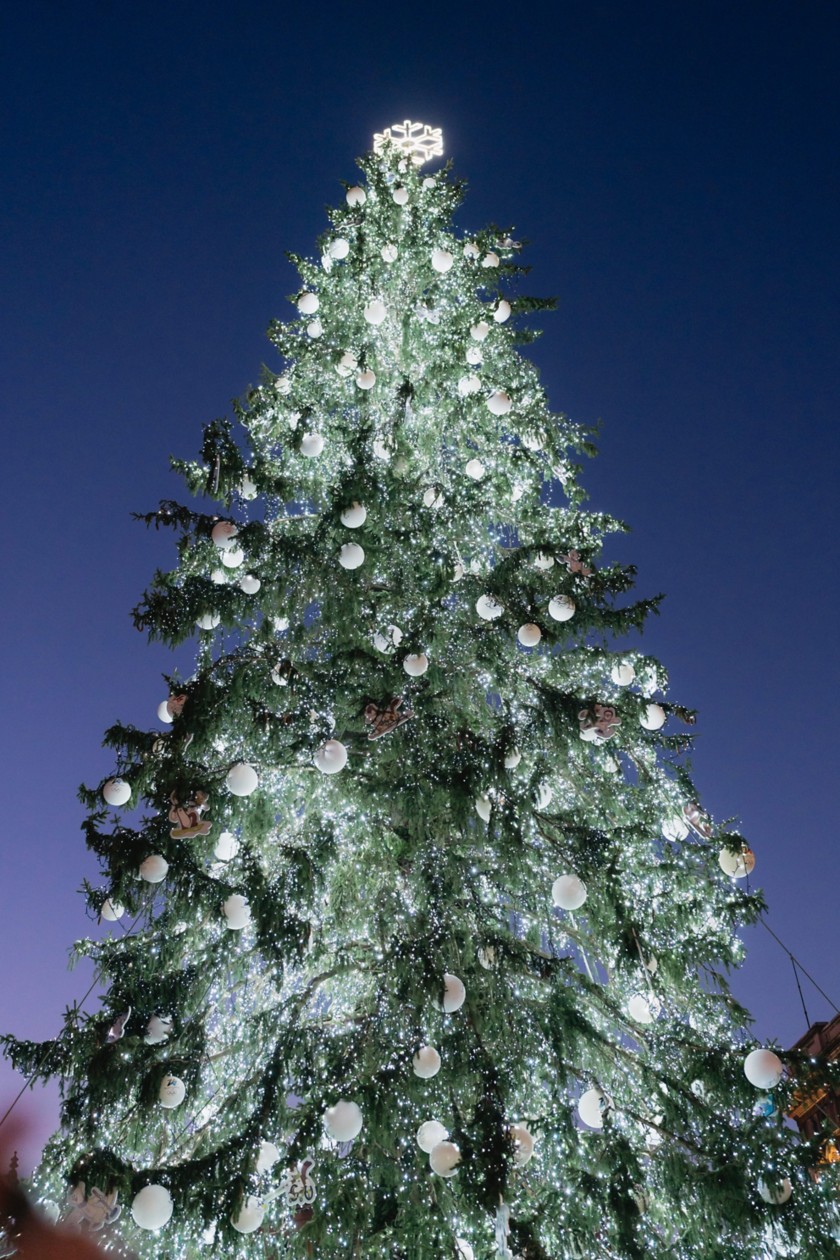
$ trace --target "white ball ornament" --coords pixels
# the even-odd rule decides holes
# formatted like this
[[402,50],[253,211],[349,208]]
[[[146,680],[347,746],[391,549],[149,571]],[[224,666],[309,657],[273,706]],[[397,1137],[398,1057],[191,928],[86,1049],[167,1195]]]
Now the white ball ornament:
[[307,458],[314,458],[319,456],[323,451],[325,445],[323,436],[317,433],[307,433],[302,437],[300,445],[300,453]]
[[486,405],[491,414],[497,416],[501,416],[510,412],[512,405],[512,400],[508,394],[504,391],[494,391],[486,401]]
[[458,1260],[475,1260],[475,1253],[470,1243],[464,1239],[456,1237],[455,1242],[456,1251],[458,1255]]
[[306,333],[312,340],[320,338],[323,334],[323,326],[320,320],[316,319],[306,325]]
[[757,1088],[766,1091],[771,1090],[777,1086],[781,1080],[784,1072],[784,1068],[781,1060],[775,1053],[767,1049],[759,1048],[749,1053],[746,1057],[744,1063],[744,1072],[748,1081]]
[[359,186],[353,186],[348,189],[346,193],[345,200],[349,207],[356,208],[365,204],[366,200],[366,194],[363,188]]
[[548,571],[554,566],[555,562],[553,555],[543,552],[539,552],[533,560],[534,567],[542,571]]
[[226,927],[233,931],[241,931],[251,922],[252,914],[246,898],[241,894],[232,894],[223,902],[222,909],[226,922]]
[[534,1153],[535,1141],[532,1135],[525,1125],[515,1124],[510,1127],[510,1137],[514,1147],[514,1163],[519,1166],[523,1166],[529,1162]]
[[661,830],[663,838],[671,842],[677,843],[687,838],[690,830],[682,817],[677,814],[662,821]]
[[623,660],[614,664],[611,669],[610,674],[611,679],[617,686],[629,686],[635,680],[635,669],[631,662]]
[[661,1008],[658,1000],[651,995],[635,994],[629,1000],[627,1006],[628,1015],[636,1022],[642,1025],[649,1025],[654,1022]]
[[493,315],[494,322],[503,323],[507,321],[511,314],[512,309],[510,303],[503,299],[498,302],[498,303]]
[[382,324],[387,316],[387,309],[384,303],[378,299],[374,299],[364,307],[363,314],[366,321],[373,326],[378,326]]
[[410,654],[405,657],[403,661],[403,669],[410,677],[419,677],[425,674],[429,665],[429,660],[425,653],[419,653],[417,654]]
[[247,762],[239,762],[232,766],[226,776],[226,785],[232,794],[239,797],[246,797],[251,795],[259,785],[259,776],[251,764]]
[[197,618],[195,624],[200,630],[207,631],[215,629],[220,623],[221,619],[219,613],[209,612],[205,612]]
[[125,908],[118,902],[109,897],[102,903],[100,910],[100,919],[109,922],[115,922],[122,918],[125,912]]
[[412,1068],[415,1075],[421,1079],[430,1079],[437,1075],[441,1067],[441,1059],[437,1050],[430,1046],[422,1046],[413,1057]]
[[585,883],[577,876],[573,874],[567,874],[559,877],[552,883],[552,900],[555,906],[564,910],[571,911],[579,909],[586,901],[588,893]]
[[553,791],[550,785],[545,781],[540,783],[535,793],[534,802],[537,810],[545,810],[550,803],[553,797]]
[[789,1178],[784,1179],[770,1183],[763,1181],[759,1182],[758,1190],[761,1197],[767,1204],[780,1205],[786,1203],[792,1196],[792,1184]]
[[148,1021],[143,1039],[145,1044],[152,1045],[164,1044],[172,1034],[173,1026],[173,1021],[171,1017],[166,1016],[152,1015]]
[[130,784],[122,778],[115,777],[106,781],[102,789],[102,796],[106,803],[113,807],[120,807],[126,804],[130,799],[132,791]]
[[359,528],[365,523],[367,516],[367,509],[355,500],[351,505],[343,510],[340,516],[341,522],[345,527],[353,529]]
[[416,1135],[417,1144],[424,1153],[430,1154],[434,1147],[448,1139],[449,1135],[448,1130],[436,1120],[429,1120],[419,1126]]
[[457,387],[459,394],[463,397],[467,397],[476,394],[481,388],[481,381],[476,375],[469,375],[459,379]]
[[173,1201],[167,1188],[157,1184],[151,1184],[142,1188],[132,1201],[131,1211],[135,1224],[141,1229],[155,1231],[166,1225],[173,1215]]
[[591,1088],[583,1093],[578,1100],[578,1113],[581,1119],[589,1128],[598,1129],[603,1128],[604,1116],[607,1106],[607,1100],[602,1091],[596,1088]]
[[481,349],[477,346],[471,346],[466,349],[465,358],[466,362],[472,366],[480,366],[483,362],[483,357]]
[[231,1217],[231,1225],[239,1233],[245,1235],[253,1233],[261,1227],[265,1214],[265,1207],[256,1196],[247,1196],[240,1207],[239,1212]]
[[162,1107],[169,1110],[177,1107],[183,1102],[186,1095],[186,1088],[182,1080],[172,1075],[166,1075],[162,1080],[159,1090],[159,1100]]
[[331,258],[337,260],[342,260],[346,258],[350,251],[350,243],[344,238],[337,237],[331,242],[328,248],[328,253]]
[[470,335],[475,341],[480,342],[485,340],[490,331],[490,326],[487,322],[482,320],[470,328]]
[[570,620],[574,615],[576,611],[576,605],[570,597],[565,595],[557,595],[550,600],[548,607],[549,614],[555,621],[562,622]]
[[387,244],[380,250],[381,256],[383,261],[389,264],[393,263],[398,258],[398,249],[396,245],[392,244]]
[[469,241],[464,244],[463,249],[464,257],[471,261],[478,259],[480,255],[480,251],[478,247],[474,242]]
[[348,758],[347,747],[339,740],[331,739],[322,744],[316,751],[313,758],[315,766],[322,774],[329,775],[338,773],[345,768]]
[[258,487],[251,477],[246,475],[239,484],[239,492],[242,498],[248,501],[254,500],[258,494]]
[[324,1129],[328,1137],[339,1142],[351,1141],[357,1137],[363,1126],[363,1115],[358,1105],[354,1101],[339,1100],[335,1105],[326,1109],[323,1116]]
[[405,206],[409,200],[409,191],[404,187],[397,187],[392,192],[392,200],[399,206]]
[[423,503],[425,507],[435,510],[440,509],[444,504],[444,498],[442,492],[434,487],[430,487],[423,493]]
[[534,623],[526,623],[521,626],[517,632],[517,638],[520,644],[524,647],[534,647],[540,642],[542,635],[540,627]]
[[485,474],[485,468],[483,463],[478,458],[473,458],[466,463],[464,470],[467,476],[476,481],[481,480]]
[[365,557],[364,549],[358,543],[347,543],[342,546],[339,553],[339,563],[341,567],[347,570],[354,570],[358,568],[363,564]]
[[505,768],[511,770],[517,768],[521,761],[522,755],[520,751],[514,748],[507,753],[504,758],[504,764]]
[[441,274],[447,273],[451,268],[454,262],[453,255],[448,251],[441,248],[436,248],[431,255],[431,264],[434,270]]
[[336,367],[337,373],[343,377],[347,377],[357,370],[358,365],[356,357],[352,352],[346,350],[342,355]]
[[664,709],[658,704],[653,703],[646,705],[639,718],[640,723],[644,729],[654,732],[662,728],[666,721],[667,715]]
[[174,719],[173,715],[170,711],[168,705],[168,701],[164,700],[159,705],[157,709],[157,717],[163,724],[171,725]]
[[372,389],[376,382],[376,377],[373,371],[367,370],[357,375],[356,380],[357,387],[366,391]]
[[311,292],[304,292],[298,300],[297,305],[299,312],[304,315],[313,315],[318,311],[320,304],[319,300],[316,294]]
[[226,862],[231,860],[237,855],[240,846],[237,838],[232,832],[225,830],[219,834],[213,851],[215,856],[218,860]]
[[460,1151],[457,1145],[450,1141],[446,1140],[437,1144],[430,1153],[429,1162],[431,1169],[434,1173],[444,1178],[450,1178],[456,1175],[461,1158]]
[[262,1173],[270,1171],[279,1161],[281,1157],[278,1147],[273,1143],[266,1140],[262,1140],[258,1151],[255,1168],[258,1173]]
[[445,1013],[453,1013],[460,1009],[466,999],[466,989],[460,978],[450,973],[445,973],[443,978],[444,988],[442,1003],[442,1008]]
[[422,188],[425,190],[429,190],[434,189],[437,185],[437,181],[432,177],[425,177],[422,182]]
[[239,567],[243,562],[245,557],[244,552],[241,547],[232,547],[222,552],[221,558],[223,566],[231,569]]
[[493,251],[489,251],[484,257],[481,262],[482,267],[489,268],[498,268],[500,264],[500,257]]
[[213,527],[211,531],[211,540],[218,549],[224,551],[234,545],[234,540],[238,534],[238,528],[233,522],[225,521],[219,521]]
[[224,585],[227,581],[227,575],[223,569],[217,568],[210,572],[210,581],[217,585]]
[[475,799],[475,809],[477,814],[485,823],[489,823],[491,816],[492,808],[492,804],[490,800],[487,796],[481,796]]
[[256,594],[261,588],[261,582],[259,578],[252,574],[246,574],[240,579],[239,586],[243,593],[250,594]]
[[523,446],[528,450],[535,452],[542,450],[544,448],[545,440],[543,435],[538,433],[522,435],[520,439]]
[[504,612],[504,606],[493,596],[488,593],[479,597],[475,605],[476,612],[482,620],[491,621],[495,620],[502,616]]
[[170,865],[163,856],[158,854],[154,854],[147,857],[140,865],[138,871],[140,878],[149,883],[154,884],[161,883],[165,879]]
[[752,850],[745,846],[740,853],[735,853],[725,847],[721,849],[718,858],[718,862],[722,871],[731,878],[736,880],[746,878],[753,870],[756,862],[755,855]]

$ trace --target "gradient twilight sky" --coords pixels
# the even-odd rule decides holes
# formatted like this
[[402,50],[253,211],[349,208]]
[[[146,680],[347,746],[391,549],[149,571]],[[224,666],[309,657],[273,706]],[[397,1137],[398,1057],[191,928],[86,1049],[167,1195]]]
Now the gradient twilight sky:
[[[533,349],[554,407],[587,424],[602,420],[601,455],[583,473],[592,505],[629,521],[634,532],[610,545],[609,556],[639,565],[639,593],[668,595],[644,642],[671,670],[671,698],[700,709],[694,771],[705,804],[719,820],[736,815],[758,854],[756,877],[770,901],[769,923],[837,1003],[840,997],[835,929],[838,870],[836,738],[828,705],[838,680],[838,405],[840,401],[840,8],[829,0],[556,0],[528,5],[321,3],[5,0],[0,18],[4,246],[0,266],[5,327],[1,347],[7,528],[3,613],[1,1029],[40,1040],[57,1032],[64,1007],[86,991],[90,973],[64,967],[71,940],[92,931],[76,888],[96,870],[82,843],[76,787],[112,770],[100,736],[115,719],[153,728],[170,654],[135,633],[128,616],[155,568],[176,562],[172,537],[148,533],[129,516],[183,490],[166,466],[169,454],[195,455],[204,424],[278,360],[263,333],[272,316],[288,317],[295,278],[283,251],[313,254],[326,203],[336,204],[374,130],[410,116],[443,127],[448,155],[470,186],[460,226],[515,225],[533,269],[526,291],[560,297],[559,312],[539,318],[546,335]],[[751,954],[734,987],[757,1017],[757,1036],[790,1044],[806,1029],[789,959],[760,926],[746,934]],[[27,1105],[41,1140],[54,1123],[50,1095]],[[805,984],[810,1019],[831,1015],[831,1005]],[[20,1079],[1,1068],[0,1101],[16,1093]]]

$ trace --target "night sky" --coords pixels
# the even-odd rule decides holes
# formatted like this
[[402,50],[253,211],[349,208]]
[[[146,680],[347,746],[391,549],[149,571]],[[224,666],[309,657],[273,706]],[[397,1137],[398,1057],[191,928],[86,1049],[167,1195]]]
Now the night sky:
[[[75,937],[97,932],[75,890],[97,870],[82,841],[76,788],[113,770],[101,733],[117,719],[152,728],[172,656],[134,631],[129,614],[155,569],[175,564],[173,537],[149,533],[129,515],[186,492],[168,469],[168,455],[195,456],[202,428],[278,360],[263,333],[271,317],[289,318],[296,279],[283,251],[308,254],[374,131],[407,117],[440,126],[457,173],[470,183],[459,226],[513,225],[533,269],[524,290],[560,299],[534,349],[553,407],[601,429],[600,455],[583,473],[592,506],[627,520],[633,532],[609,544],[608,556],[638,565],[638,593],[668,595],[643,642],[671,671],[670,698],[700,710],[693,773],[715,819],[738,818],[758,857],[755,878],[769,899],[768,923],[837,1003],[837,743],[832,706],[837,683],[840,256],[840,12],[834,0],[560,0],[539,4],[307,4],[5,0],[0,17],[2,115],[3,485],[6,508],[3,615],[1,1029],[41,1040],[58,1032],[63,1009],[89,987],[88,967],[66,972],[66,953]],[[760,926],[734,990],[756,1015],[756,1035],[790,1045],[807,1027],[789,958]],[[35,1124],[32,1150],[54,1124],[54,1099],[39,1093],[26,1107]],[[803,981],[809,1020],[830,1017],[832,1005]],[[2,1068],[0,1100],[12,1097],[21,1080]]]

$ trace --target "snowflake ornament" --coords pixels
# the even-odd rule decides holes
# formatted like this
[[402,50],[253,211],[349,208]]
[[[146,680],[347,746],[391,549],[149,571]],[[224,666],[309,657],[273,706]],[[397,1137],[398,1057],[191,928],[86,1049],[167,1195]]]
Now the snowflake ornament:
[[374,151],[379,153],[390,143],[411,159],[417,167],[434,158],[443,155],[442,129],[407,120],[387,128],[381,133],[375,133],[373,140]]

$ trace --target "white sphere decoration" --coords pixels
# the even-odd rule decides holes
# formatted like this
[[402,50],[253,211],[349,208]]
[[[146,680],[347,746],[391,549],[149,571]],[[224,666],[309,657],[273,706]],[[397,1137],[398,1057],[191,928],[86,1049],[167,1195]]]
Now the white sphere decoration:
[[172,714],[169,709],[167,700],[163,700],[158,706],[157,711],[157,718],[163,723],[168,725],[172,724],[174,719]]
[[470,1243],[464,1239],[456,1237],[455,1241],[455,1245],[459,1260],[475,1260],[475,1253]]
[[238,534],[238,528],[233,522],[225,521],[219,521],[213,527],[211,531],[211,540],[219,550],[225,550],[234,545],[234,540]]
[[481,796],[475,799],[475,809],[477,814],[485,823],[489,823],[492,810],[492,804],[490,800],[487,796]]
[[539,552],[534,559],[533,563],[536,568],[543,571],[548,571],[554,566],[555,562],[553,555],[543,552]]
[[485,474],[485,468],[481,460],[474,458],[466,463],[464,470],[467,476],[474,480],[481,480]]
[[429,1154],[429,1163],[432,1171],[443,1178],[450,1178],[456,1175],[458,1166],[461,1158],[460,1151],[456,1144],[448,1140],[444,1140],[436,1145]]
[[490,325],[486,321],[482,320],[470,328],[470,335],[475,341],[480,342],[484,341],[489,333],[490,329]]
[[640,715],[639,720],[643,728],[650,731],[657,731],[663,727],[667,719],[667,715],[664,709],[658,704],[652,703],[647,705]]
[[689,829],[684,819],[677,814],[662,821],[661,830],[663,838],[672,842],[679,842],[687,838],[689,833]]
[[100,919],[109,922],[115,922],[122,918],[125,912],[125,908],[121,904],[108,896],[102,904],[100,911]]
[[421,1079],[430,1079],[437,1075],[441,1067],[441,1056],[434,1047],[426,1045],[420,1048],[412,1058],[412,1068],[415,1075]]
[[629,686],[635,680],[635,669],[631,662],[623,660],[613,665],[610,672],[611,679],[617,686]]
[[346,191],[345,199],[348,206],[355,208],[364,205],[366,201],[366,194],[363,188],[359,186],[352,186]]
[[588,893],[585,883],[577,876],[573,874],[566,874],[557,878],[552,885],[552,900],[555,906],[564,910],[571,911],[579,909],[586,901]]
[[148,1021],[143,1039],[145,1044],[152,1045],[157,1045],[165,1043],[171,1035],[173,1027],[173,1021],[171,1017],[166,1016],[152,1015]]
[[227,583],[227,575],[223,569],[216,568],[210,572],[210,579],[214,584],[223,585]]
[[497,619],[503,615],[504,611],[504,607],[492,594],[486,594],[479,597],[475,605],[476,612],[480,618],[487,621],[491,621]]
[[304,292],[298,299],[297,306],[300,313],[306,315],[313,315],[318,311],[320,304],[319,300],[316,294],[312,292]]
[[306,325],[306,334],[312,339],[319,339],[323,334],[323,326],[320,320],[316,319]]
[[444,990],[442,1002],[442,1008],[445,1013],[453,1013],[460,1009],[466,999],[466,989],[460,978],[450,973],[445,973],[443,978]]
[[219,625],[221,619],[219,614],[214,612],[205,612],[198,617],[195,623],[198,628],[205,631],[213,630]]
[[353,542],[342,545],[338,557],[340,566],[347,570],[354,570],[358,568],[363,564],[365,557],[365,553],[363,548],[358,544]]
[[171,1196],[167,1188],[158,1184],[151,1184],[142,1188],[134,1198],[131,1207],[132,1217],[139,1228],[152,1231],[158,1230],[168,1223],[173,1213],[173,1204]]
[[649,1025],[653,1023],[660,1009],[658,1001],[651,996],[642,994],[635,994],[629,1000],[627,1006],[628,1015],[636,1022],[643,1025]]
[[398,256],[398,249],[396,245],[392,244],[387,244],[380,250],[381,256],[383,261],[389,264],[395,262]]
[[368,390],[372,389],[376,382],[376,377],[372,370],[367,370],[357,375],[356,380],[357,387],[363,390]]
[[434,270],[441,274],[447,273],[452,267],[454,260],[453,255],[447,250],[440,248],[436,248],[431,255],[431,264]]
[[351,505],[343,510],[340,516],[341,523],[348,528],[355,529],[361,527],[365,523],[367,516],[367,508],[355,500]]
[[364,307],[363,314],[366,321],[373,326],[378,326],[382,324],[387,316],[387,308],[381,300],[377,299],[373,299]]
[[543,810],[547,808],[553,797],[553,791],[550,785],[545,781],[540,783],[535,794],[535,807],[539,810]]
[[343,770],[347,763],[348,757],[347,747],[340,741],[332,738],[323,744],[316,750],[313,759],[316,768],[323,774],[330,775],[335,774]]
[[534,647],[541,641],[542,634],[540,627],[534,623],[525,623],[517,630],[517,638],[520,644],[525,647]]
[[489,971],[495,969],[496,957],[496,950],[492,945],[488,945],[477,948],[477,959],[482,968]]
[[425,674],[429,666],[429,661],[426,653],[419,653],[415,654],[408,654],[403,660],[403,669],[410,677],[419,677]]
[[325,445],[323,436],[317,433],[307,433],[302,437],[300,445],[300,453],[307,458],[315,458],[321,454]]
[[596,1088],[590,1088],[581,1095],[578,1101],[578,1113],[582,1121],[590,1128],[599,1129],[603,1128],[606,1099],[602,1091]]
[[122,778],[116,777],[107,780],[104,784],[102,790],[102,796],[107,804],[114,807],[119,807],[126,804],[130,799],[132,790],[130,784]]
[[149,883],[154,884],[162,882],[165,878],[169,868],[169,864],[163,856],[158,854],[154,854],[147,857],[140,865],[138,871],[140,878]]
[[238,568],[243,562],[245,557],[244,552],[241,547],[233,547],[223,551],[221,557],[222,563],[225,568]]
[[521,761],[522,755],[518,749],[514,748],[505,755],[504,760],[504,765],[506,769],[513,769],[517,768]]
[[258,487],[252,478],[246,474],[240,483],[239,488],[239,493],[243,499],[250,501],[256,498],[258,494]]
[[749,1053],[746,1057],[744,1063],[744,1072],[748,1081],[757,1088],[766,1091],[774,1089],[782,1079],[784,1068],[781,1060],[772,1050],[758,1048]]
[[464,257],[470,260],[477,260],[480,254],[480,251],[477,245],[471,241],[464,243],[463,250]]
[[265,1207],[256,1196],[247,1196],[240,1208],[239,1212],[231,1217],[231,1224],[236,1231],[242,1234],[252,1234],[262,1225],[265,1214]]
[[520,439],[523,446],[528,450],[535,452],[542,450],[544,446],[544,436],[536,432],[536,434],[522,434]]
[[481,349],[477,346],[471,346],[466,349],[465,358],[466,362],[472,366],[480,366],[483,362],[483,357]]
[[250,923],[252,915],[247,899],[241,894],[231,894],[222,905],[222,909],[226,922],[226,926],[229,930],[241,931]]
[[758,1190],[762,1199],[769,1204],[782,1205],[790,1199],[792,1194],[792,1184],[789,1178],[785,1177],[780,1181],[769,1183],[761,1180],[758,1185]]
[[166,1075],[161,1082],[159,1089],[159,1099],[161,1106],[165,1109],[173,1109],[177,1107],[183,1102],[186,1095],[186,1088],[182,1080],[172,1075]]
[[508,394],[504,391],[494,391],[485,402],[488,409],[493,415],[500,416],[507,414],[511,410],[512,404],[512,400]]
[[232,794],[241,797],[247,797],[255,791],[259,784],[259,778],[253,766],[247,762],[238,762],[231,767],[226,776],[226,785]]
[[514,1163],[519,1166],[523,1166],[528,1163],[534,1154],[535,1141],[532,1135],[525,1125],[515,1124],[510,1127],[510,1136],[514,1146]]
[[469,375],[459,379],[457,387],[459,393],[462,397],[466,397],[476,394],[481,388],[481,381],[476,375]]
[[549,615],[555,620],[559,622],[564,622],[570,620],[574,615],[576,611],[576,605],[570,597],[565,595],[557,595],[550,600],[548,608]]
[[351,351],[345,351],[342,355],[336,367],[337,373],[343,377],[347,377],[356,371],[358,365],[356,357]]
[[237,838],[232,832],[225,830],[219,834],[213,851],[215,856],[218,860],[226,862],[231,860],[237,855],[240,846]]
[[44,1199],[38,1205],[42,1214],[50,1224],[55,1225],[58,1221],[61,1213],[59,1206],[54,1200]]
[[340,1142],[346,1142],[355,1139],[361,1131],[363,1124],[363,1115],[358,1105],[354,1101],[339,1100],[335,1105],[326,1109],[323,1116],[324,1129],[328,1137]]
[[286,375],[282,375],[275,378],[274,385],[275,390],[281,395],[284,396],[288,395],[291,391],[291,380]]
[[392,199],[397,205],[402,206],[406,205],[409,199],[409,191],[404,187],[397,187],[392,192]]
[[489,268],[497,268],[500,264],[500,257],[493,251],[489,251],[484,257],[481,262],[482,267]]
[[510,303],[504,299],[499,301],[493,314],[494,321],[498,323],[505,323],[510,316],[512,309]]
[[423,493],[423,503],[425,507],[435,510],[440,509],[444,504],[444,498],[442,492],[434,487],[430,487]]
[[342,260],[346,258],[350,251],[350,243],[344,238],[336,237],[330,244],[328,248],[328,253],[330,257],[336,260]]
[[752,850],[746,847],[739,853],[734,853],[725,847],[721,849],[718,858],[719,866],[724,873],[733,879],[739,880],[747,877],[754,870],[756,859]]
[[261,582],[259,578],[252,574],[246,574],[240,579],[239,586],[242,591],[247,594],[255,594],[261,589]]
[[448,1130],[436,1120],[429,1120],[420,1125],[416,1134],[416,1141],[421,1150],[428,1155],[440,1143],[447,1140],[449,1136]]
[[263,1173],[271,1170],[280,1159],[281,1155],[277,1146],[273,1143],[267,1140],[262,1140],[258,1152],[255,1165],[257,1173]]

